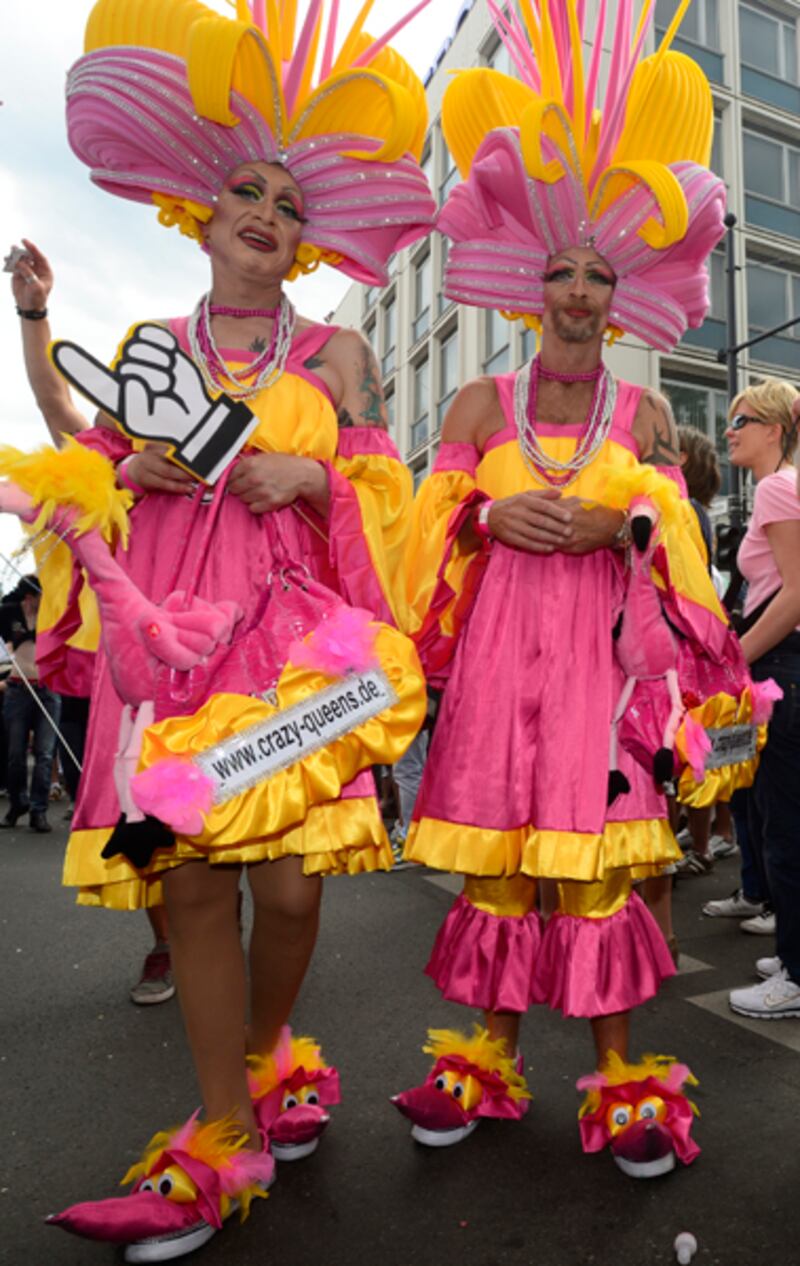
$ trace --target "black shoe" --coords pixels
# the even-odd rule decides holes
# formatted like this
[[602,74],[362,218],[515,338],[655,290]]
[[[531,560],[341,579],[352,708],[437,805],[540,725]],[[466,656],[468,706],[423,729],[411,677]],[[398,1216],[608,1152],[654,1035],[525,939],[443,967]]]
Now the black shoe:
[[22,808],[9,808],[8,812],[0,821],[0,827],[5,828],[14,828],[20,818],[25,816],[29,810]]
[[30,829],[37,833],[48,833],[52,831],[52,827],[44,811],[31,811],[29,819]]

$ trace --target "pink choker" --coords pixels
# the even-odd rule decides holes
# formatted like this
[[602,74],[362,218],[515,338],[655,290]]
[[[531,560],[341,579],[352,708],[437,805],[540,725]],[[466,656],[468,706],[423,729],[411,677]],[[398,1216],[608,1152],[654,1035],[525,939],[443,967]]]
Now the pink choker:
[[245,319],[247,318],[274,319],[280,311],[280,305],[271,309],[255,309],[239,308],[215,304],[208,307],[209,316],[220,316]]
[[578,373],[565,373],[546,368],[542,365],[541,360],[537,356],[537,376],[541,379],[556,381],[564,383],[591,382],[598,380],[603,370],[602,361],[594,370]]

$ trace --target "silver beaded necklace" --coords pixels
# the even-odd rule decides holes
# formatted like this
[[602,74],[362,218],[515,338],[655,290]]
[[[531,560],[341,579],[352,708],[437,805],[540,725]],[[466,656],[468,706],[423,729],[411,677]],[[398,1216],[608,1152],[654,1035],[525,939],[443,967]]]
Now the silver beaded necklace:
[[617,384],[613,375],[604,367],[585,428],[577,443],[573,456],[564,463],[549,455],[541,447],[530,415],[532,385],[531,381],[535,358],[518,371],[514,387],[513,408],[519,446],[527,468],[536,481],[550,486],[563,487],[568,485],[592,462],[607,438],[616,406]]
[[250,383],[242,382],[253,372],[248,367],[227,373],[225,382],[216,374],[201,344],[201,339],[206,340],[218,362],[225,364],[213,337],[209,312],[209,295],[205,294],[199,301],[188,322],[188,338],[193,358],[200,372],[207,389],[214,393],[221,391],[234,399],[241,400],[250,399],[264,388],[273,385],[284,372],[293,338],[296,321],[296,310],[285,295],[281,295],[273,352]]

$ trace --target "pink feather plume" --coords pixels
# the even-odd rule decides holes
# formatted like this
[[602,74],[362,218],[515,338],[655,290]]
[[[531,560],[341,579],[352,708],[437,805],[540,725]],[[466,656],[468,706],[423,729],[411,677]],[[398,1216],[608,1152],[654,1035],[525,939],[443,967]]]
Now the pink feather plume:
[[684,723],[685,743],[686,754],[696,782],[701,782],[705,776],[705,760],[712,747],[705,729],[687,713]]
[[773,679],[769,678],[763,681],[753,681],[751,688],[753,703],[753,723],[759,725],[767,722],[771,719],[774,703],[785,697],[782,688]]
[[352,671],[363,671],[378,664],[374,649],[376,633],[372,615],[364,609],[341,606],[330,617],[324,617],[312,634],[302,641],[294,641],[289,648],[289,658],[293,664],[315,669],[331,677],[341,677]]
[[177,833],[197,836],[204,828],[204,814],[209,812],[213,803],[213,782],[191,761],[167,758],[134,775],[130,783],[133,800],[142,811],[159,819]]

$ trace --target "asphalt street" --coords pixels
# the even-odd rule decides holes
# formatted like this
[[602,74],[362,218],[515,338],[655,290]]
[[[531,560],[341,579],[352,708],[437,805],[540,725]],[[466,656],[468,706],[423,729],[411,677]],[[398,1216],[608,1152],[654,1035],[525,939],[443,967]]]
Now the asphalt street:
[[[654,1266],[674,1262],[674,1235],[689,1228],[700,1243],[693,1266],[793,1266],[800,1261],[800,1020],[759,1022],[735,1019],[727,1009],[726,990],[754,979],[753,959],[773,950],[769,938],[742,935],[735,921],[701,917],[701,902],[735,888],[738,871],[735,859],[719,862],[712,876],[680,881],[675,896],[676,927],[683,952],[682,972],[635,1019],[634,1050],[673,1054],[689,1064],[701,1083],[694,1096],[702,1113],[694,1131],[703,1153],[694,1165],[653,1181],[625,1178],[606,1153],[584,1157],[578,1144],[575,1080],[593,1066],[588,1025],[538,1009],[525,1018],[523,1037],[527,1076],[536,1101],[523,1123],[485,1123],[460,1147],[432,1152],[411,1142],[407,1124],[388,1103],[389,1094],[421,1081],[429,1061],[420,1051],[427,1025],[458,1025],[468,1017],[442,1000],[421,972],[430,943],[452,897],[451,879],[415,869],[327,882],[321,935],[313,966],[297,1008],[296,1029],[314,1034],[342,1075],[343,1100],[315,1156],[280,1168],[278,1182],[244,1225],[229,1225],[191,1260],[208,1266],[342,1266],[365,1262],[394,1266]],[[54,834],[36,837],[25,828],[1,832],[3,1001],[0,1058],[3,1131],[0,1152],[0,1262],[21,1266],[117,1266],[122,1254],[109,1246],[81,1241],[42,1224],[45,1215],[78,1200],[116,1194],[118,1181],[154,1132],[185,1120],[198,1101],[176,1002],[136,1009],[127,997],[149,943],[145,916],[78,908],[59,882],[66,827],[56,805]]]

